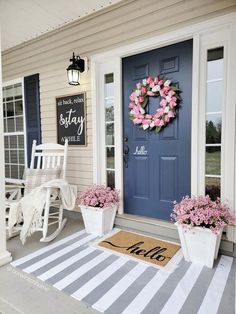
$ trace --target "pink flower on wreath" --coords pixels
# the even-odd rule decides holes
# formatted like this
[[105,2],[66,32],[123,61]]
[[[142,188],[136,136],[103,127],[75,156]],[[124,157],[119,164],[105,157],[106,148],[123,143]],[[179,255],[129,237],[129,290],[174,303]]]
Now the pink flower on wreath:
[[160,124],[161,120],[159,119],[155,119],[154,122],[155,127],[156,126],[160,126]]
[[150,86],[152,89],[155,85],[154,81],[151,81],[149,85],[150,85]]
[[136,86],[137,89],[140,90],[142,86],[142,84],[141,83],[137,83]]
[[174,118],[174,114],[173,111],[169,111],[167,115],[168,115],[169,118]]
[[139,103],[137,95],[134,101],[137,106]]
[[166,123],[162,120],[160,120],[160,122],[159,126],[164,126],[165,124]]
[[160,103],[160,106],[164,108],[166,107],[167,103],[166,99],[162,99]]
[[144,97],[143,96],[140,96],[139,95],[138,100],[141,104],[144,100]]
[[168,114],[164,116],[164,122],[167,123],[171,120],[170,119],[168,115]]
[[152,118],[153,120],[154,121],[159,118],[158,114],[156,113],[155,113]]
[[169,86],[166,86],[160,90],[160,93],[161,97],[166,97],[168,95],[170,88]]
[[142,123],[143,119],[137,118],[136,117],[133,121],[134,124],[138,124]]
[[145,117],[147,119],[152,119],[152,115],[148,114],[146,114]]
[[172,109],[177,106],[177,103],[172,100],[171,100],[169,104],[170,108]]
[[171,87],[169,86],[164,86],[163,91],[164,91],[166,95],[170,93],[170,91]]
[[172,90],[171,89],[168,93],[168,96],[173,97],[171,96],[175,95],[175,92]]
[[159,80],[158,77],[155,77],[154,79],[154,83],[157,84],[158,84]]
[[130,100],[133,101],[135,101],[136,96],[137,96],[135,92],[133,92],[130,96]]
[[136,89],[136,91],[135,89],[136,97],[140,96],[141,94],[141,90]]
[[134,105],[133,108],[134,113],[137,114],[139,113],[139,107],[136,105]]
[[164,109],[162,108],[158,108],[157,111],[157,116],[159,117],[163,115],[164,113]]
[[139,113],[135,116],[139,119],[144,119],[144,118],[143,114]]
[[155,96],[155,93],[151,91],[147,91],[147,95],[150,96]]
[[159,80],[158,83],[159,86],[162,86],[163,84],[163,80]]
[[150,119],[143,119],[143,122],[142,120],[143,125],[150,125],[151,121]]
[[171,99],[172,100],[170,96],[167,95],[165,98],[168,103],[170,103]]
[[149,84],[152,82],[153,82],[153,78],[150,76],[149,76],[146,81],[148,85]]
[[163,90],[159,90],[161,91],[159,92],[161,97],[165,97],[166,96],[164,91]]
[[136,105],[132,102],[130,102],[128,106],[129,109],[134,109],[132,108]]

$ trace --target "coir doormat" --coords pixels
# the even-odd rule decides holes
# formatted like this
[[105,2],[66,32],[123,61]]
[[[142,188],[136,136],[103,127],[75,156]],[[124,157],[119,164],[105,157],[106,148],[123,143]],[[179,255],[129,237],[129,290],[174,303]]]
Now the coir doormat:
[[178,244],[139,234],[123,230],[119,230],[114,233],[108,236],[101,239],[97,242],[97,248],[102,248],[106,250],[109,250],[120,255],[120,254],[124,254],[128,256],[133,259],[134,258],[157,267],[157,268],[161,268],[165,267],[168,270],[172,270],[176,267],[169,267],[172,266],[176,266],[182,256],[181,248]]

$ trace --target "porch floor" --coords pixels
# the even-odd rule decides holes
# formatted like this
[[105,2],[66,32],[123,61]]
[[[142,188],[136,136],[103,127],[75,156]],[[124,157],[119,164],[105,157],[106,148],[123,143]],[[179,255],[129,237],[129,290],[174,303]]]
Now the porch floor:
[[[145,271],[144,273],[143,280],[134,282],[127,291],[120,296],[114,295],[110,295],[111,298],[117,299],[113,306],[106,312],[113,314],[122,312],[135,314],[139,313],[144,303],[148,305],[148,311],[144,310],[142,314],[157,314],[161,312],[156,308],[162,308],[163,302],[169,305],[163,308],[161,313],[170,313],[168,309],[172,308],[171,314],[178,313],[188,313],[192,312],[205,314],[205,310],[198,312],[199,308],[206,294],[208,297],[204,305],[208,307],[211,314],[235,314],[235,268],[236,260],[232,261],[232,257],[222,257],[216,264],[215,268],[212,270],[206,268],[202,269],[189,263],[182,262],[179,271],[175,271],[167,280],[162,289],[158,275],[155,270],[147,276],[151,277],[147,280]],[[96,310],[64,293],[45,282],[32,275],[10,265],[0,268],[0,313],[9,314],[49,314],[98,313]],[[37,250],[48,245],[39,241],[41,234],[36,232],[31,238],[27,239],[26,245],[22,246],[18,236],[8,241],[8,249],[12,254],[14,261]],[[66,226],[60,235],[54,242],[64,238],[83,229],[84,226],[81,220],[68,219]],[[140,296],[147,293],[146,297],[135,299],[140,306],[136,307],[126,308],[133,298],[131,294],[138,293],[136,289],[140,290]],[[114,284],[119,286],[119,275],[115,283],[114,279],[107,278],[107,285],[111,289]],[[184,303],[184,310],[179,305],[180,312],[175,309],[185,298],[188,292],[190,297]],[[105,293],[106,288],[95,281],[97,288]],[[215,310],[211,311],[214,301],[219,302],[218,306],[215,306]],[[102,261],[98,266],[98,275],[102,269],[101,265]],[[228,268],[228,275],[227,272],[227,264],[232,263],[232,267]],[[160,285],[160,292],[158,293],[157,285]],[[144,282],[147,282],[147,286],[144,290]],[[119,294],[120,290],[112,289]],[[152,302],[148,303],[149,296]],[[105,298],[109,304],[110,299]],[[126,274],[129,270],[123,270]],[[101,282],[103,282],[103,278],[100,278]],[[171,300],[171,304],[166,301]],[[85,282],[80,284],[84,286]],[[116,268],[112,271],[116,272]],[[224,288],[224,281],[226,285]],[[148,289],[152,286],[151,290]],[[89,277],[87,279],[91,281]]]
[[[14,268],[9,265],[6,265],[0,268],[0,314],[55,314],[53,313],[61,314],[83,314],[98,313],[95,309],[89,308],[83,303],[76,300],[46,283],[44,283],[35,277],[24,273],[18,269]],[[18,236],[7,241],[7,248],[12,254],[13,260],[18,259],[30,253],[46,246],[47,244],[39,242],[42,234],[38,232],[26,241],[23,247]],[[78,220],[69,219],[64,229],[54,242],[59,240],[84,228],[82,221]]]

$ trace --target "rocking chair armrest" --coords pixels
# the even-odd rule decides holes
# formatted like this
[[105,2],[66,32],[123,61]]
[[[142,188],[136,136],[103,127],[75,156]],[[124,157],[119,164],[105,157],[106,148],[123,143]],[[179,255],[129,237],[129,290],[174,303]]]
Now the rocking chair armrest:
[[47,193],[50,193],[50,202],[55,202],[55,201],[60,199],[60,187],[58,186],[44,185],[44,189],[45,188],[47,189]]
[[50,189],[48,188],[53,189],[61,189],[59,188],[61,187],[57,186],[46,185],[44,183],[43,187],[47,189]]

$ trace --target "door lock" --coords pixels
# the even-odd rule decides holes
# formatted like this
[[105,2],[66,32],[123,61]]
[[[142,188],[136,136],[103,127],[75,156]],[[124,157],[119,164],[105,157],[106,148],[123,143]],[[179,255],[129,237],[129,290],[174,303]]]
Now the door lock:
[[126,144],[126,146],[124,146],[123,154],[124,156],[129,154],[129,148]]

